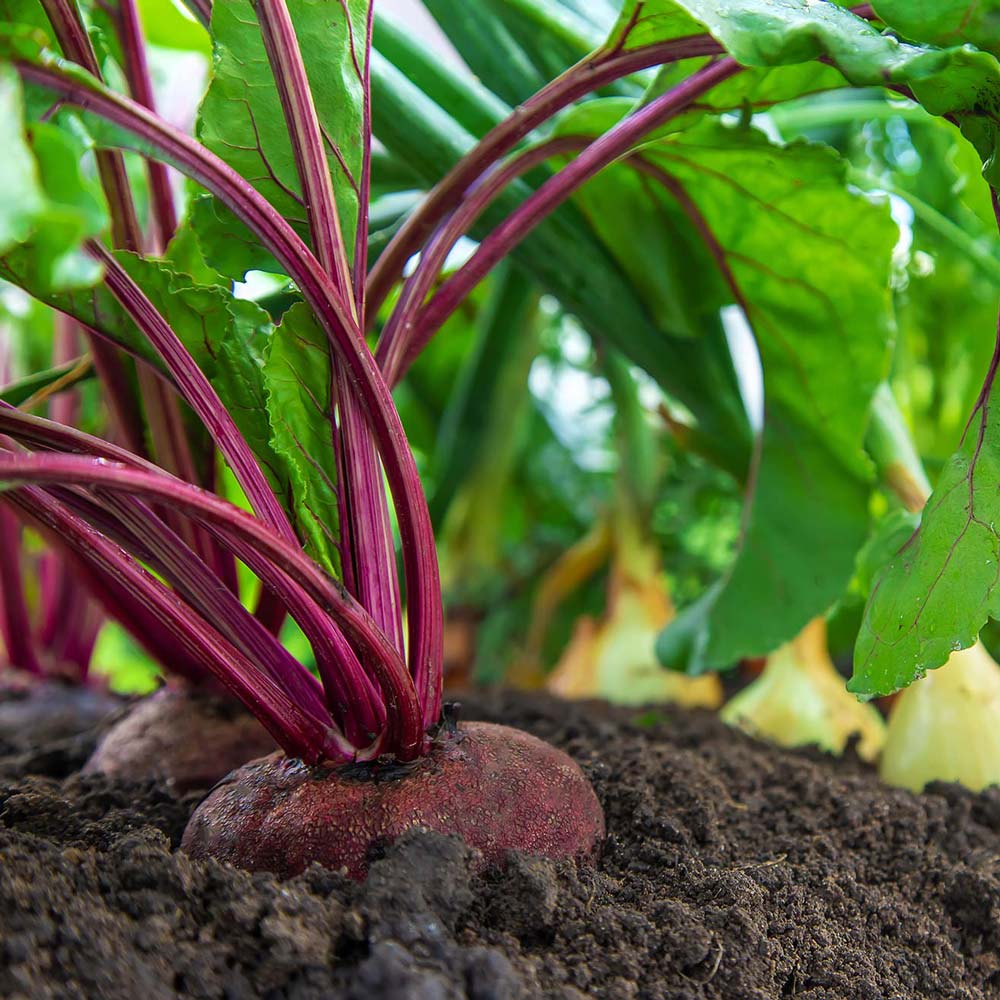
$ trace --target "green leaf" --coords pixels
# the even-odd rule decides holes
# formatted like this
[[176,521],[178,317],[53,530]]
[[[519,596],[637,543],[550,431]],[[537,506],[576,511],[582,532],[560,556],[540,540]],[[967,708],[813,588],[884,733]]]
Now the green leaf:
[[171,0],[139,0],[138,6],[146,38],[149,44],[166,48],[200,52],[208,57],[211,53],[211,43],[208,33],[194,18],[186,14],[179,5]]
[[284,462],[293,494],[289,507],[295,510],[300,537],[305,541],[307,551],[331,573],[339,576],[337,469],[332,430],[331,374],[328,340],[307,306],[299,303],[287,311],[271,337],[264,366],[268,418],[272,432],[271,446]]
[[866,86],[912,80],[922,73],[930,74],[942,66],[942,55],[900,43],[834,3],[811,0],[627,0],[607,44],[628,50],[706,31],[719,41],[734,59],[745,66],[791,65],[826,57],[857,85]]
[[869,596],[885,566],[908,541],[919,527],[921,519],[920,515],[903,509],[897,509],[892,511],[877,522],[871,535],[858,554],[856,562],[856,580],[858,588],[865,599]]
[[35,161],[23,133],[23,100],[19,77],[12,67],[0,67],[0,140],[5,151],[3,183],[0,187],[0,252],[26,240],[32,229],[34,221],[44,203]]
[[[198,138],[255,186],[305,238],[309,238],[295,160],[273,74],[269,65],[251,0],[213,4],[212,35],[215,52],[213,78],[198,115]],[[368,4],[365,0],[348,0],[332,6],[325,0],[290,0],[289,7],[325,140],[340,222],[349,254],[353,247],[359,211],[358,193],[363,155],[361,74]],[[197,201],[193,218],[208,261],[225,274],[240,279],[250,269],[276,270],[273,264],[242,225],[214,199],[204,198]]]
[[667,0],[626,0],[603,48],[618,51],[626,51],[676,38],[703,33],[704,27],[678,3]]
[[903,36],[913,41],[926,42],[945,47],[970,43],[994,54],[1000,54],[1000,4],[993,0],[875,0],[872,5],[877,15]]
[[42,285],[57,289],[80,288],[90,286],[101,276],[101,267],[80,249],[85,239],[98,236],[105,230],[108,220],[106,203],[96,179],[83,174],[84,149],[81,142],[65,129],[52,124],[39,123],[32,126],[31,139],[42,185],[48,197],[45,210],[39,213],[30,239],[36,272]]
[[[756,339],[764,370],[765,417],[757,470],[750,478],[740,551],[724,582],[698,610],[699,625],[677,624],[692,631],[687,668],[695,672],[728,665],[742,656],[767,654],[835,600],[852,574],[855,554],[866,537],[870,471],[862,450],[870,401],[887,364],[890,333],[888,278],[896,230],[885,208],[847,190],[844,164],[827,148],[805,144],[773,145],[759,132],[707,122],[690,131],[644,142],[638,154],[669,177],[676,193],[688,199],[717,244]],[[592,103],[585,112],[591,120],[598,110]],[[562,127],[579,129],[572,117]]]
[[868,698],[896,691],[945,663],[953,651],[971,646],[989,617],[1000,614],[998,575],[1000,504],[996,487],[1000,477],[1000,432],[996,420],[997,389],[991,389],[977,409],[959,451],[948,461],[922,515],[920,528],[883,570],[870,597],[856,645],[853,675],[847,687],[860,696]]
[[[941,49],[908,44],[880,31],[836,4],[811,0],[628,0],[607,45],[628,49],[706,30],[742,65],[750,67],[784,66],[822,59],[832,64],[855,86],[909,85],[928,112],[953,116],[987,164],[987,178],[993,170],[1000,139],[1000,65],[993,56],[964,45]],[[904,7],[903,0],[899,0],[892,12]]]
[[[636,294],[661,329],[669,330],[678,337],[698,337],[719,324],[719,307],[730,301],[725,286],[711,255],[689,219],[655,181],[629,166],[611,165],[586,184],[573,201],[631,282]],[[632,109],[632,102],[621,98],[586,102],[566,114],[557,123],[555,134],[595,137],[614,125]]]
[[0,400],[12,406],[20,406],[32,397],[59,382],[61,391],[93,377],[94,373],[93,367],[88,364],[81,364],[80,358],[70,362],[30,374],[0,386]]

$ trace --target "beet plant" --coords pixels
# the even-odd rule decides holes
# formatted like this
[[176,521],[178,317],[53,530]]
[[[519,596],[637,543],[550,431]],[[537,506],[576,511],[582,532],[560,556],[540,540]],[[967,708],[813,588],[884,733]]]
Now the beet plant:
[[[548,745],[504,727],[457,723],[442,707],[442,600],[431,518],[392,391],[431,338],[492,268],[509,257],[689,407],[707,454],[745,480],[749,497],[740,551],[729,575],[667,633],[668,654],[696,671],[783,643],[838,596],[866,530],[871,474],[862,452],[869,410],[888,358],[887,263],[896,232],[886,209],[848,188],[843,164],[827,148],[776,143],[746,122],[746,111],[818,90],[891,84],[958,122],[985,154],[992,149],[993,122],[980,103],[997,64],[985,51],[901,42],[869,22],[875,15],[822,2],[625,2],[607,41],[534,94],[510,90],[519,105],[505,118],[495,102],[475,102],[387,26],[377,37],[373,4],[269,0],[190,4],[213,38],[213,73],[193,138],[156,114],[135,2],[80,6],[70,0],[7,2],[0,77],[10,174],[0,220],[0,275],[80,323],[87,332],[118,437],[108,440],[0,406],[0,478],[4,505],[73,555],[95,593],[171,670],[213,683],[247,708],[282,750],[224,779],[194,814],[183,842],[190,852],[291,874],[315,859],[363,876],[372,846],[415,824],[461,834],[492,863],[511,848],[558,856],[591,856],[603,836],[602,810],[577,765]],[[373,237],[373,128],[382,146],[437,182],[381,247]],[[766,420],[757,439],[750,434],[725,340],[724,306],[740,310],[754,332],[765,372]],[[285,276],[289,298],[275,318],[231,289],[253,269]],[[416,78],[487,134],[476,143],[436,118]],[[638,207],[667,219],[651,243],[637,244],[615,222]],[[287,615],[308,638],[319,678],[289,654],[275,635]],[[233,582],[238,562],[260,579],[262,598],[251,612]],[[166,163],[188,179],[189,201],[181,223]],[[207,758],[217,756],[198,720],[179,737]],[[466,261],[445,275],[450,252],[466,233],[479,242]],[[216,478],[216,451],[238,488],[231,503]],[[139,411],[156,448],[150,455],[133,419]],[[597,27],[564,36],[573,52]],[[811,503],[819,497],[826,515],[818,533]],[[602,100],[573,103],[602,87]],[[689,281],[691,263],[710,277]],[[541,17],[550,5],[520,4]]]

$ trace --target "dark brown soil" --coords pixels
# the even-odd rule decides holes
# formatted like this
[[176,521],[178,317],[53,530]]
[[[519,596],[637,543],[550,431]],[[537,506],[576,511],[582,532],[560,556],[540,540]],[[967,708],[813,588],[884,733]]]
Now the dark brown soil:
[[597,868],[511,856],[505,868],[476,877],[468,849],[451,837],[411,832],[375,862],[364,885],[317,867],[285,882],[187,858],[174,849],[197,796],[178,799],[156,784],[128,785],[97,775],[23,776],[27,768],[65,774],[71,751],[44,751],[0,761],[0,997],[22,998],[324,998],[415,1000],[550,998],[806,998],[810,1000],[999,997],[1000,984],[1000,790],[977,795],[940,784],[922,796],[884,789],[862,765],[772,749],[730,732],[706,713],[651,716],[593,706],[570,707],[539,696],[506,696],[469,703],[464,714],[520,726],[568,750],[590,775],[607,814],[609,838]]
[[68,738],[91,729],[107,720],[125,706],[122,700],[96,684],[82,685],[31,675],[5,668],[0,673],[0,754],[12,749],[28,749]]

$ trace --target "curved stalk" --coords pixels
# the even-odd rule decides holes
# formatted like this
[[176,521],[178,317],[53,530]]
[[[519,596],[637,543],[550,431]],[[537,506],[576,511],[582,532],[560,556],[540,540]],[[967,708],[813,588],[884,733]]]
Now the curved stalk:
[[[136,101],[151,110],[155,111],[154,95],[146,55],[146,46],[136,0],[118,0],[117,21],[124,59],[124,67],[129,89]],[[176,231],[178,221],[175,203],[166,166],[157,160],[147,158],[145,162],[148,174],[153,211],[152,218],[157,230],[155,248],[159,253],[164,250]]]
[[17,60],[13,63],[24,79],[50,90],[132,134],[218,197],[253,231],[294,280],[320,322],[348,372],[373,430],[396,506],[403,551],[409,610],[409,651],[412,671],[428,727],[440,717],[443,621],[439,576],[432,529],[416,466],[388,388],[357,327],[351,322],[328,276],[288,223],[244,178],[194,140],[160,120],[139,105],[102,87],[98,82],[53,63],[39,65]]
[[689,58],[719,55],[724,52],[722,46],[708,35],[700,35],[640,47],[624,52],[613,49],[599,52],[579,62],[526,101],[471,149],[431,191],[392,239],[370,272],[367,284],[368,317],[372,320],[391,289],[402,274],[407,261],[421,248],[426,238],[448,214],[462,203],[470,186],[488,169],[538,126],[583,96],[613,81],[647,68]]
[[267,675],[167,588],[157,581],[115,545],[38,489],[27,488],[14,491],[3,499],[23,508],[31,517],[44,525],[80,557],[140,597],[153,618],[168,629],[186,653],[250,708],[275,739],[290,754],[315,763],[325,753],[349,758],[333,729],[305,712]]
[[613,161],[626,153],[642,137],[679,113],[699,96],[739,71],[740,67],[733,59],[726,57],[701,69],[683,82],[633,113],[590,145],[573,162],[547,181],[482,241],[468,262],[442,286],[435,296],[421,311],[415,323],[413,336],[416,341],[428,335],[425,331],[439,328],[476,285],[531,229],[563,202],[580,186]]
[[286,542],[256,518],[209,493],[160,472],[156,473],[77,455],[16,455],[0,453],[0,480],[9,484],[74,485],[118,491],[151,499],[193,518],[206,527],[267,583],[278,575],[290,578],[331,615],[373,669],[384,694],[388,713],[389,745],[405,760],[422,751],[424,727],[414,685],[401,659],[369,615],[348,593],[327,577],[297,546]]
[[30,616],[25,601],[20,559],[22,551],[20,536],[20,526],[9,511],[0,510],[0,635],[6,663],[32,674],[43,674],[32,639],[32,630]]
[[[391,523],[377,453],[346,371],[335,356],[331,356],[333,391],[340,417],[340,427],[330,426],[339,458],[342,518],[340,526],[342,561],[351,570],[344,575],[352,590],[401,653],[403,649],[402,612]],[[352,305],[354,322],[358,323],[353,283],[319,122],[290,14],[284,0],[271,0],[256,7],[267,54],[278,89],[306,206],[312,245],[319,261],[343,299]],[[366,212],[361,211],[358,220],[358,235],[367,230]]]
[[[322,607],[317,607],[316,599],[269,563],[244,559],[264,582],[266,592],[272,594],[299,624],[314,649],[330,708],[336,714],[343,714],[343,705],[350,704],[363,732],[376,732],[385,725],[385,709],[378,691],[342,633],[327,620]],[[157,466],[101,439],[45,419],[27,414],[0,402],[0,432],[31,448],[74,453],[115,463],[170,480]],[[108,534],[106,519],[99,521],[91,517],[91,522]],[[297,542],[290,543],[297,552]]]

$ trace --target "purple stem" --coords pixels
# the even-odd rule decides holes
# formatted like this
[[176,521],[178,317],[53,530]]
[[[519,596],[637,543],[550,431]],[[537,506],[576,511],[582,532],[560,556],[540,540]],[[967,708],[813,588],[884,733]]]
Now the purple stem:
[[[3,499],[16,504],[54,533],[85,562],[129,590],[142,600],[155,620],[175,637],[183,650],[248,707],[289,755],[314,763],[323,755],[351,759],[355,752],[330,727],[307,713],[291,699],[284,690],[180,599],[148,573],[121,549],[38,488],[25,487],[3,495]],[[22,459],[16,455],[13,462],[59,461],[53,456]],[[1,463],[8,468],[10,458]]]
[[[344,366],[333,356],[331,360],[333,381],[332,394],[339,408],[340,428],[331,428],[340,462],[339,475],[342,496],[341,543],[342,562],[351,569],[347,576],[355,594],[400,652],[404,651],[401,604],[391,523],[380,467],[372,438]],[[311,239],[317,259],[343,300],[351,305],[353,324],[358,327],[350,270],[322,136],[310,86],[291,18],[284,0],[267,0],[256,5],[261,31],[278,90],[307,209]],[[365,225],[359,214],[359,231]]]
[[158,501],[197,520],[211,531],[269,585],[287,576],[333,617],[373,667],[387,703],[390,746],[410,747],[411,756],[423,749],[422,722],[413,684],[398,653],[393,649],[366,611],[346,592],[320,570],[296,545],[288,543],[256,518],[213,495],[163,474],[82,456],[54,454],[28,455],[0,454],[0,479],[8,483],[46,483],[116,490]]
[[153,564],[185,597],[235,645],[280,683],[301,708],[320,719],[331,713],[352,745],[362,750],[384,726],[384,711],[379,711],[378,693],[368,682],[354,651],[340,631],[332,627],[312,600],[281,574],[278,578],[279,596],[295,610],[295,616],[314,648],[322,680],[321,685],[227,589],[218,587],[211,569],[192,552],[165,525],[155,532],[155,515],[137,501],[104,496],[104,504],[140,538],[145,524],[145,544],[151,547]]
[[[274,572],[274,567],[265,562],[258,572],[265,584],[292,613],[314,649],[325,687],[329,685],[328,705],[339,716],[346,704],[352,716],[351,728],[363,735],[378,731],[384,726],[385,710],[378,691],[361,666],[349,643],[311,598],[283,574]],[[160,468],[114,445],[84,433],[20,411],[0,401],[0,432],[32,447],[86,455],[121,464],[157,476],[165,475]],[[298,550],[294,538],[291,543]]]
[[332,280],[344,308],[353,301],[351,273],[321,132],[312,93],[289,11],[284,0],[256,0],[255,5],[265,49],[277,88],[305,200],[313,252]]
[[699,96],[738,72],[741,67],[733,59],[726,57],[703,68],[669,91],[637,110],[594,142],[564,169],[549,179],[520,205],[507,219],[484,239],[467,263],[447,280],[418,316],[412,336],[417,343],[439,328],[475,286],[524,236],[584,183],[613,161],[626,153],[641,138],[683,110]]
[[529,149],[503,164],[499,164],[482,176],[468,192],[462,203],[438,229],[421,252],[418,266],[405,282],[400,297],[380,337],[376,354],[376,359],[388,383],[393,387],[397,384],[435,331],[425,329],[423,339],[417,341],[413,336],[416,317],[442,269],[451,250],[500,191],[513,180],[553,156],[580,149],[580,137],[567,136],[554,138]]
[[25,602],[21,569],[21,528],[9,511],[0,510],[0,634],[2,638],[7,661],[10,665],[34,674],[43,674],[34,648],[30,616]]
[[[89,336],[89,344],[96,372],[101,380],[116,432],[129,449],[139,454],[145,453],[141,431],[143,424],[141,410],[127,375],[122,354],[104,342]],[[111,210],[112,238],[115,244],[135,251],[139,250],[139,227],[122,156],[119,152],[98,150],[95,155],[99,176]],[[69,0],[41,0],[57,40],[67,57],[83,66],[99,78],[99,69],[91,43],[75,8]]]
[[363,318],[366,314],[365,295],[369,232],[369,207],[371,172],[371,147],[372,131],[370,71],[375,1],[370,0],[366,25],[365,55],[362,82],[362,138],[363,142],[362,161],[359,190],[359,211],[355,242],[353,275],[354,281],[354,292],[357,315]]
[[61,549],[63,558],[69,562],[81,588],[86,590],[106,614],[122,624],[157,663],[169,665],[171,673],[197,684],[205,683],[206,673],[199,661],[189,656],[178,640],[151,612],[142,599],[118,580],[90,565],[60,538],[34,517],[32,511],[16,501],[16,491],[10,495],[14,507],[20,506],[21,518],[49,538],[51,544]]
[[81,684],[88,680],[90,666],[97,639],[104,622],[104,614],[77,580],[74,585],[69,588],[71,598],[66,614],[66,626],[59,641],[52,646],[51,655],[59,662],[75,668],[75,676]]
[[403,273],[406,263],[423,245],[425,240],[447,214],[462,203],[468,189],[480,175],[491,167],[534,129],[561,110],[597,88],[644,69],[688,58],[724,54],[722,46],[708,35],[681,38],[624,51],[618,47],[597,52],[571,67],[515,109],[511,115],[486,134],[436,185],[391,240],[370,272],[367,284],[368,318],[372,323],[387,295]]
[[141,541],[153,568],[162,576],[207,620],[211,622],[229,641],[263,669],[293,697],[302,710],[322,720],[327,713],[319,683],[244,607],[231,591],[221,586],[211,568],[144,504],[132,498],[100,493],[99,500],[119,524]]
[[[98,82],[68,72],[57,64],[37,65],[15,60],[14,65],[23,78],[62,95],[65,99],[96,114],[132,133],[213,193],[258,236],[294,280],[335,347],[364,406],[377,441],[396,506],[403,551],[409,609],[409,648],[411,669],[423,709],[426,727],[440,718],[443,621],[439,575],[432,527],[415,464],[389,390],[362,338],[341,309],[328,276],[289,225],[249,183],[201,145],[122,96],[103,88]],[[404,747],[403,753],[418,752]]]
[[[146,47],[141,22],[135,0],[118,0],[117,25],[124,56],[125,72],[130,90],[136,101],[150,110],[155,112],[155,102],[146,54]],[[152,215],[157,231],[154,252],[163,252],[176,230],[178,222],[174,199],[166,166],[158,160],[147,158],[146,164],[153,210]]]
[[[89,244],[88,249],[105,267],[105,280],[108,287],[149,340],[171,373],[183,396],[207,428],[258,516],[288,541],[297,542],[293,529],[252,453],[214,389],[164,319],[112,256],[98,244]],[[346,644],[329,622],[311,612],[306,606],[303,627],[313,645],[323,678],[340,677],[336,666],[347,652]],[[380,713],[369,686],[360,681],[360,672],[352,670],[348,675],[356,679],[358,684],[345,688],[342,680],[335,681],[334,703],[338,705],[345,701],[367,707],[359,709],[366,729]],[[348,655],[348,667],[353,667],[355,657]]]
[[[57,661],[68,662],[77,667],[79,680],[85,679],[88,661],[77,658],[68,660],[65,654],[66,644],[75,642],[76,633],[84,624],[84,609],[89,609],[87,620],[101,617],[67,567],[65,560],[53,551],[46,551],[41,557],[38,570],[40,590],[38,605],[41,618],[37,639],[39,646],[49,652],[51,658]],[[57,366],[74,359],[79,353],[80,327],[71,317],[57,312],[55,316],[53,364]],[[76,424],[79,414],[79,394],[76,390],[58,393],[50,402],[48,408],[50,418],[54,421],[70,425]]]
[[[139,365],[140,383],[144,394],[155,402],[147,408],[157,455],[176,457],[177,464],[167,470],[191,482],[206,486],[191,454],[187,433],[170,387],[164,384],[144,365]],[[118,0],[116,28],[122,47],[126,79],[133,97],[150,111],[155,111],[155,100],[146,54],[146,46],[136,0]],[[179,223],[166,165],[152,158],[144,158],[150,188],[152,233],[146,247],[154,254],[163,254]],[[219,576],[234,593],[239,593],[235,563],[188,524],[181,524],[183,537],[212,565]]]

